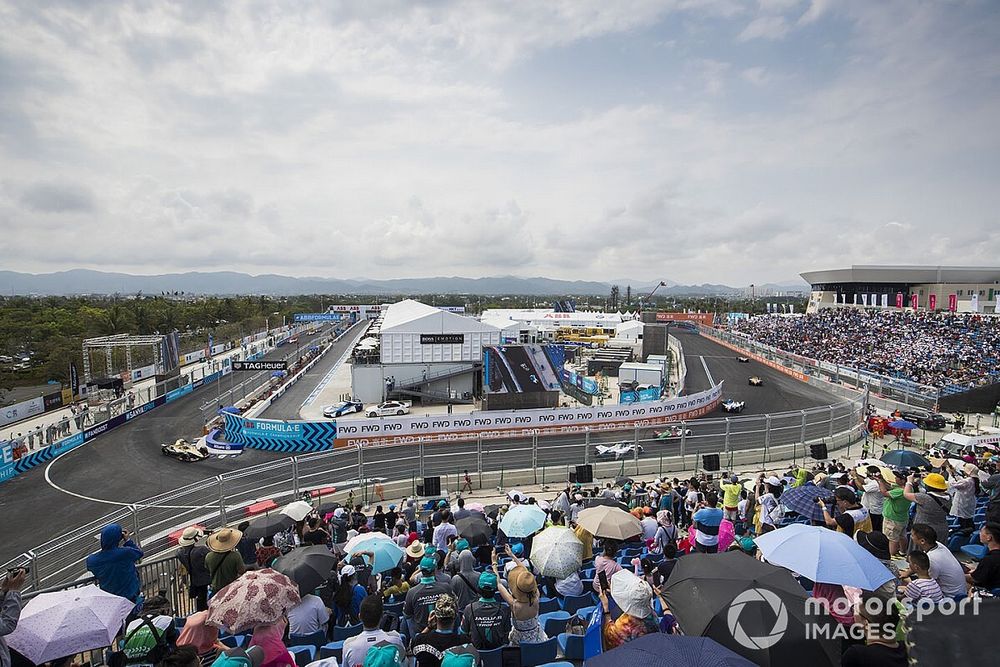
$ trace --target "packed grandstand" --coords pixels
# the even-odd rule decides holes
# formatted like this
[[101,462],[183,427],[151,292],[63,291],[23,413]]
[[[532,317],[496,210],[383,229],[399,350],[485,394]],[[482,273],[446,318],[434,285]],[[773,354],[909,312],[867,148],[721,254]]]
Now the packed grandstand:
[[762,315],[738,321],[734,329],[765,344],[802,356],[941,388],[957,387],[966,388],[993,383],[1000,377],[1000,318],[968,313],[943,313],[878,309],[839,308],[803,315]]

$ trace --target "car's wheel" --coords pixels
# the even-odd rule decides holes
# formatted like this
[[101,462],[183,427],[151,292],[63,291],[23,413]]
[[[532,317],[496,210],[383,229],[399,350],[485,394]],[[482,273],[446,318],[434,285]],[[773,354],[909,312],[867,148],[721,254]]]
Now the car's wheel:
[[370,418],[373,418],[377,416],[378,415],[374,412],[368,412],[366,416]]
[[403,415],[405,414],[403,410],[397,410],[396,415],[399,416]]

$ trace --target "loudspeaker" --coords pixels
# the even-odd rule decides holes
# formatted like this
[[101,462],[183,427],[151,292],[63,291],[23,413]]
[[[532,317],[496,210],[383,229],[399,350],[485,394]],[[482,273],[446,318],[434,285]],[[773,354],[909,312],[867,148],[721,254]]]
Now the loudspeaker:
[[423,487],[424,491],[423,495],[428,496],[438,496],[441,494],[440,477],[425,477],[423,481]]
[[578,482],[578,477],[576,472],[574,471],[569,471],[569,482],[570,484],[574,484]]
[[580,465],[576,466],[576,482],[583,484],[588,484],[593,483],[593,466],[588,464],[589,465]]
[[810,456],[817,460],[826,460],[828,456],[827,444],[821,443],[810,445]]
[[720,454],[706,454],[702,456],[704,470],[712,472],[720,470]]

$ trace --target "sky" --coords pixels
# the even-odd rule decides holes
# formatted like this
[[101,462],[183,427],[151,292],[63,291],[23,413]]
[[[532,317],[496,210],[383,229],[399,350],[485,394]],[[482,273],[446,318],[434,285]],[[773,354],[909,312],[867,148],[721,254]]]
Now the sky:
[[905,264],[1000,265],[1000,4],[994,1],[710,0],[586,0],[498,2],[383,0],[360,2],[167,2],[0,0],[0,253],[4,269],[41,273],[76,268],[140,273],[224,270],[347,278],[516,275],[588,280],[633,279],[740,285],[793,281],[801,271],[865,264]]

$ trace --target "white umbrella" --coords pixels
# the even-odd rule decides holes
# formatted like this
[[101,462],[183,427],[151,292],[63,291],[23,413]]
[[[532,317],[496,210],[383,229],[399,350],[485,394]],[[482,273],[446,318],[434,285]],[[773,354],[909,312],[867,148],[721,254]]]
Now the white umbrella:
[[507,494],[508,499],[513,500],[519,502],[523,502],[527,500],[528,496],[523,492],[517,489],[511,489]]
[[359,534],[349,540],[344,546],[344,551],[349,553],[354,551],[359,544],[371,540],[392,540],[389,536],[381,532],[373,532],[375,531]]
[[34,663],[39,664],[92,649],[110,646],[121,628],[126,617],[134,607],[134,603],[122,597],[107,593],[93,584],[84,587],[41,594],[29,600],[22,610],[16,629],[4,638],[9,645]]
[[300,500],[288,504],[281,512],[283,514],[290,517],[295,521],[302,521],[314,509],[310,503]]
[[538,534],[533,538],[531,551],[531,562],[540,574],[558,579],[562,579],[579,570],[582,563],[583,545],[571,529],[562,526],[551,526]]

